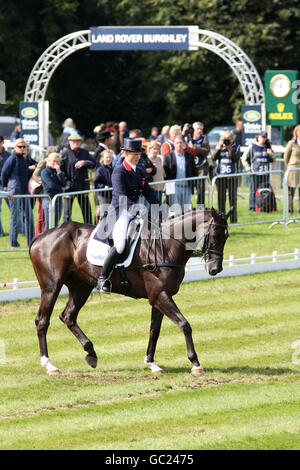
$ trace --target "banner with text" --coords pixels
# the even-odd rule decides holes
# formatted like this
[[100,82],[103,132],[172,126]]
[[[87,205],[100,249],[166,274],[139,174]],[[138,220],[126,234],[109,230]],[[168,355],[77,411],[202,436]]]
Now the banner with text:
[[91,50],[181,50],[196,49],[191,44],[192,39],[195,39],[195,35],[197,27],[193,26],[168,26],[126,27],[100,27],[90,27],[90,34]]
[[248,146],[251,144],[256,142],[256,137],[262,130],[262,112],[261,105],[242,105],[242,121],[243,125],[242,136],[242,146]]
[[19,107],[19,112],[21,128],[21,134],[23,138],[29,145],[34,144],[39,145],[39,115],[38,102],[20,102]]

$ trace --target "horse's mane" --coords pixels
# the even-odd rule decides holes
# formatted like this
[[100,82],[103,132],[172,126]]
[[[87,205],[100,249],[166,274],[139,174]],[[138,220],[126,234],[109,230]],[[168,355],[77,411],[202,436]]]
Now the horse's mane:
[[189,216],[194,214],[197,212],[201,212],[210,211],[213,209],[209,208],[204,208],[200,209],[194,208],[182,214],[176,215],[178,216],[173,216],[170,218],[164,221],[163,224],[166,224],[173,225],[176,223],[181,222]]
[[227,220],[226,216],[223,212],[216,210],[212,207],[213,208],[195,208],[182,214],[172,217],[164,221],[161,225],[162,229],[168,229],[172,230],[177,224],[181,224],[185,222],[188,218],[198,214],[203,217],[202,220],[203,221],[207,218],[204,216],[208,216],[207,223],[212,216],[216,222],[223,225],[227,225]]

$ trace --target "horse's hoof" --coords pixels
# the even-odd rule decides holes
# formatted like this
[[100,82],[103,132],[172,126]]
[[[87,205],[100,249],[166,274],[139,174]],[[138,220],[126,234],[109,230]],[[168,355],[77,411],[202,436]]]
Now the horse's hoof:
[[47,375],[54,376],[56,376],[60,374],[60,373],[59,369],[51,369],[53,370],[48,370],[47,373]]
[[203,375],[204,375],[204,370],[201,366],[199,367],[193,367],[191,371],[191,373],[192,375],[197,377]]
[[95,368],[97,367],[97,359],[98,361],[97,357],[91,356],[92,355],[87,355],[85,359],[87,363],[90,367]]
[[160,375],[164,374],[166,372],[162,369],[159,369],[152,371],[152,374],[157,376]]
[[164,373],[163,369],[162,369],[158,366],[157,366],[155,362],[151,362],[147,361],[147,357],[146,359],[145,357],[144,364],[151,369],[152,373],[152,374],[159,375],[163,373]]

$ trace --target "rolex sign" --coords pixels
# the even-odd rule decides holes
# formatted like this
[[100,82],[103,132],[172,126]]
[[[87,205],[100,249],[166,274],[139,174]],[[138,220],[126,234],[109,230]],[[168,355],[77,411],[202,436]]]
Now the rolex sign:
[[270,70],[265,72],[265,88],[266,110],[266,116],[267,124],[274,126],[291,126],[298,123],[298,110],[297,101],[294,99],[298,73],[296,70]]

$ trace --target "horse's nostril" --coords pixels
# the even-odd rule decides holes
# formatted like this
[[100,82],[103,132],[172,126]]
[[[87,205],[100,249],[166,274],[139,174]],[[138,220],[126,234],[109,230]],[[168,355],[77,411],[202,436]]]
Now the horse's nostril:
[[210,271],[210,275],[214,276],[218,274],[219,270],[217,269],[213,269]]

